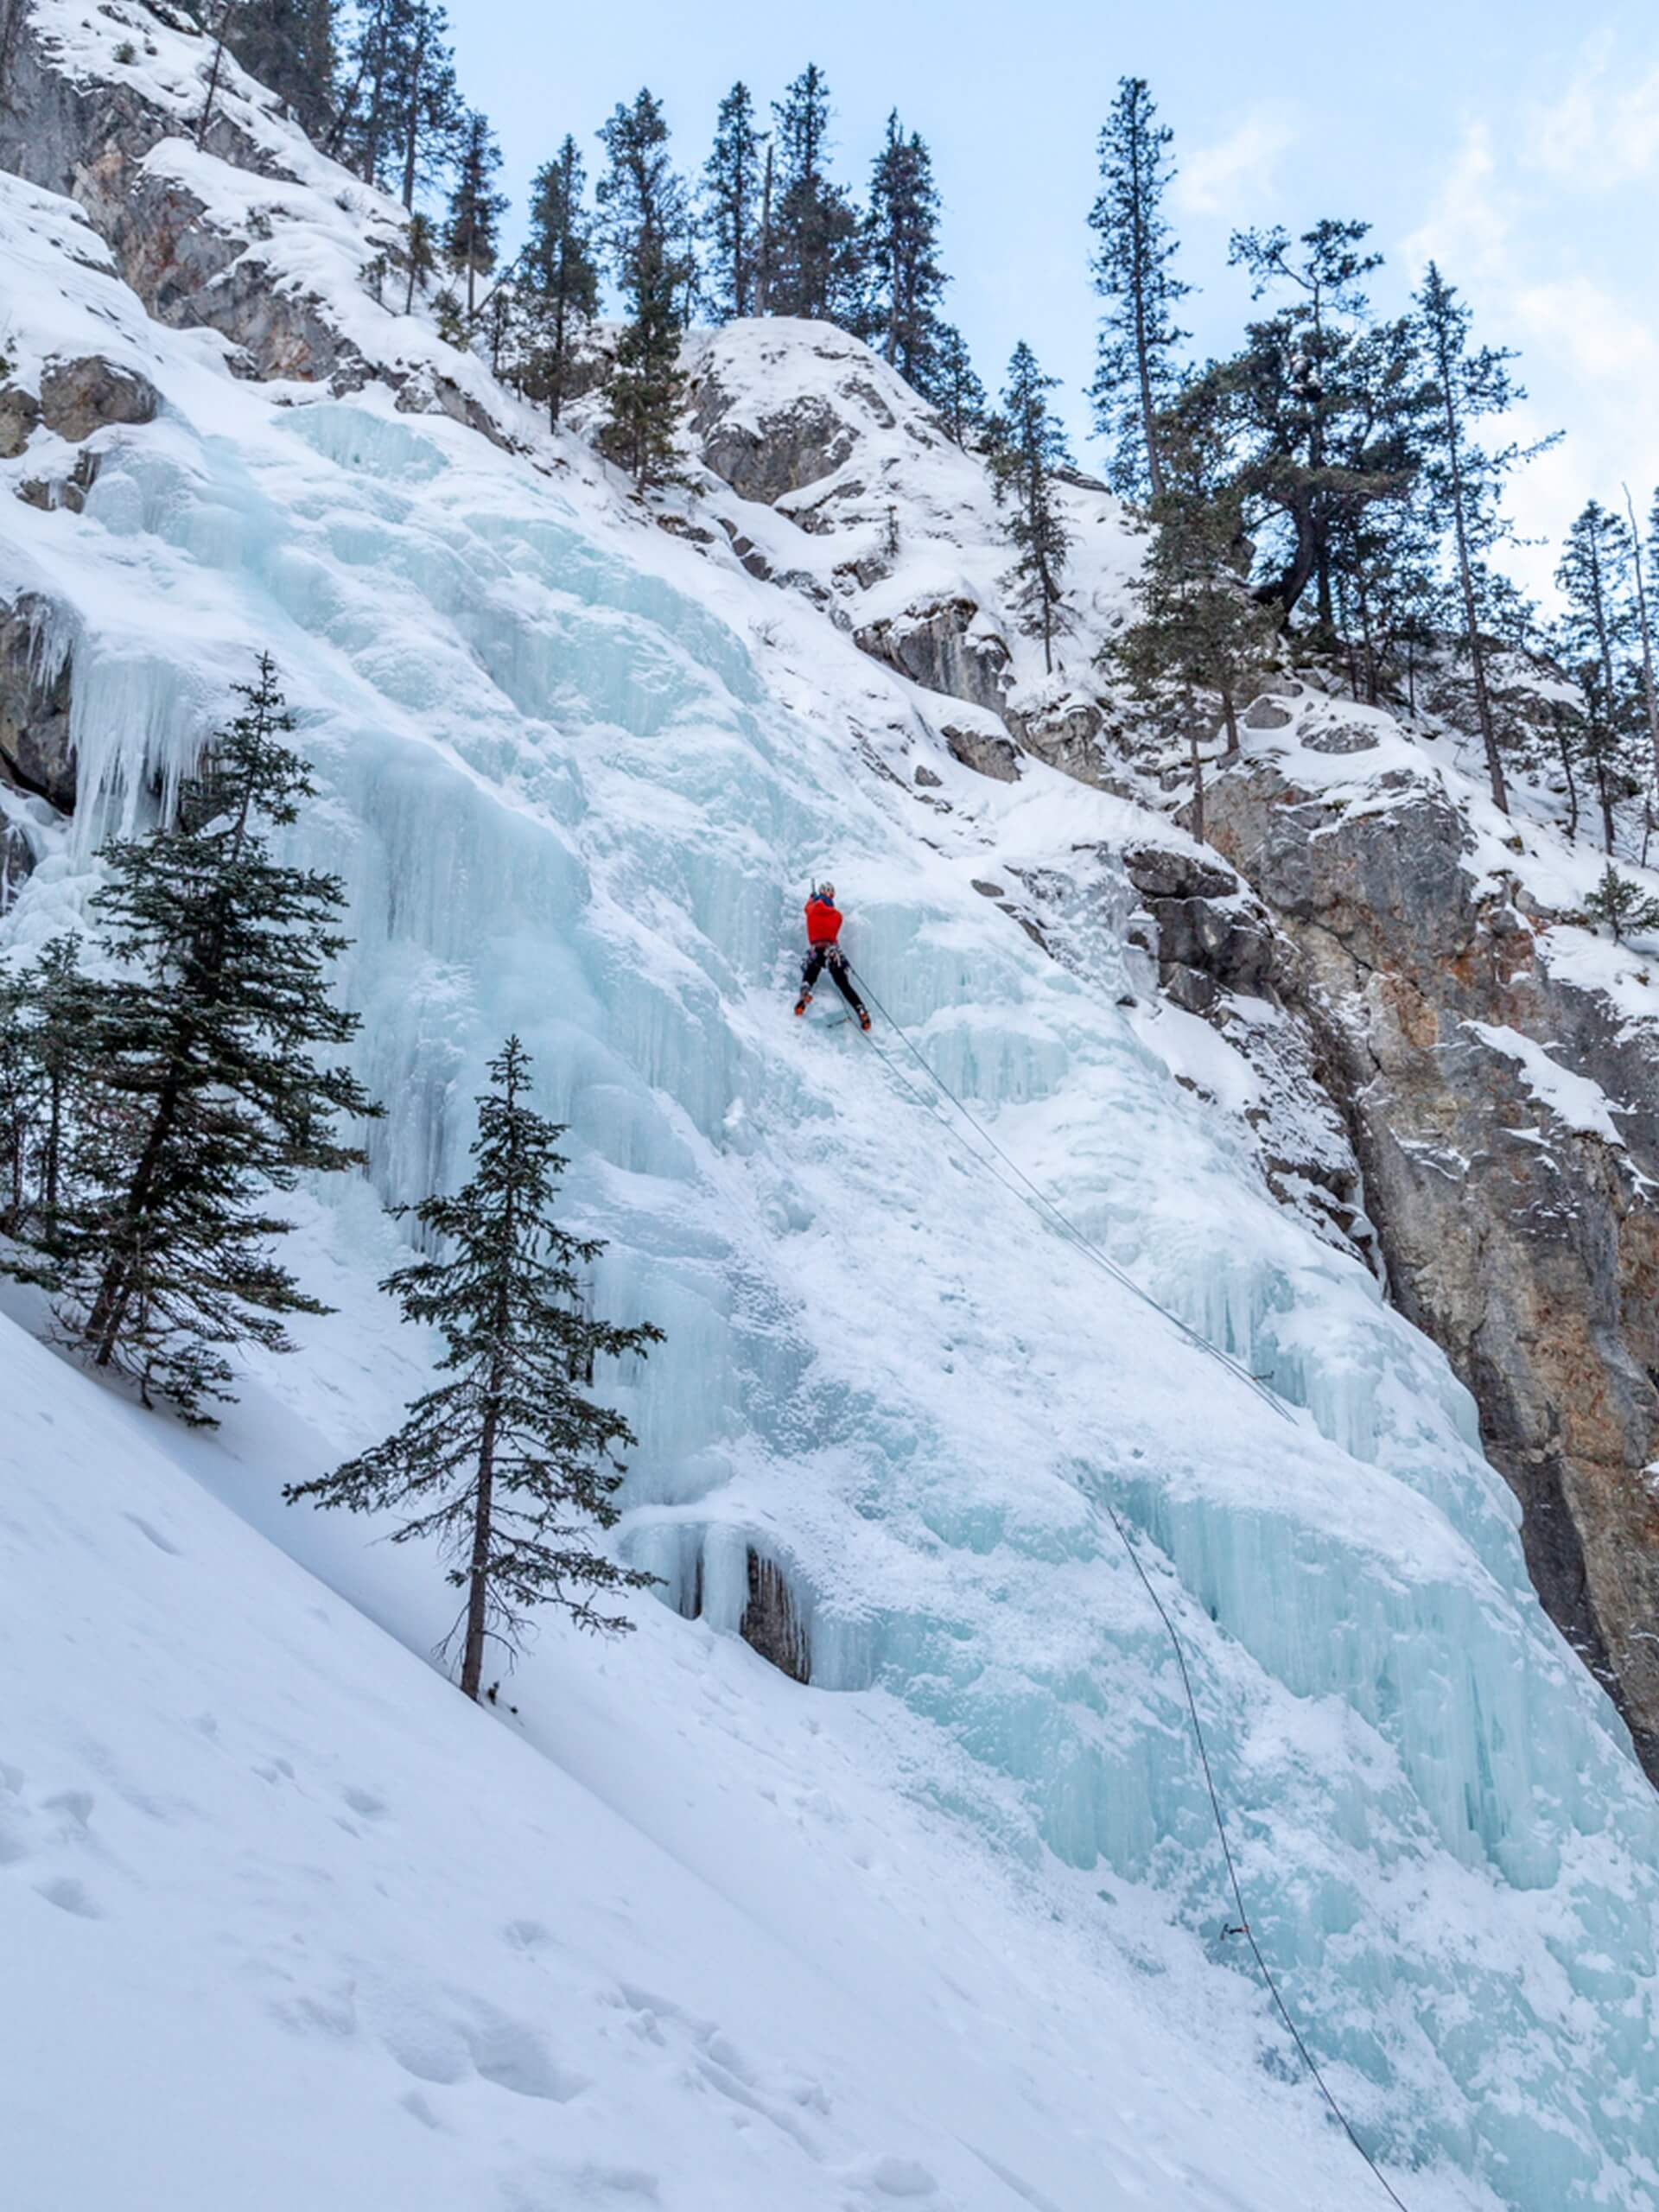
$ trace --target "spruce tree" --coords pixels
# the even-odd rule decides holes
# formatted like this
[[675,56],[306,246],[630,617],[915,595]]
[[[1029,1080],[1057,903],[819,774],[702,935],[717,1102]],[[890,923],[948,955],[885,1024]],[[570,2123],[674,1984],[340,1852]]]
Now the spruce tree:
[[1610,861],[1595,890],[1586,899],[1586,912],[1594,926],[1605,924],[1615,943],[1623,943],[1630,934],[1648,934],[1659,931],[1659,900],[1647,895],[1633,880],[1621,876]]
[[531,1061],[515,1036],[490,1063],[491,1088],[480,1097],[474,1173],[455,1198],[432,1196],[410,1210],[437,1256],[417,1259],[393,1272],[383,1286],[410,1321],[437,1329],[446,1346],[436,1365],[446,1378],[415,1402],[397,1433],[323,1478],[288,1488],[285,1497],[354,1511],[405,1510],[393,1542],[435,1538],[452,1562],[448,1580],[466,1595],[459,1622],[461,1691],[477,1700],[490,1641],[517,1649],[531,1609],[551,1602],[589,1630],[626,1630],[629,1622],[599,1607],[603,1595],[649,1586],[653,1577],[619,1565],[592,1546],[591,1531],[614,1525],[622,1452],[634,1441],[625,1419],[582,1395],[596,1358],[644,1356],[662,1333],[649,1324],[621,1328],[584,1313],[581,1275],[605,1248],[563,1230],[552,1214],[556,1185],[568,1163],[556,1147],[564,1131],[531,1107]]
[[659,103],[646,89],[628,106],[620,106],[600,133],[610,163],[597,188],[605,233],[627,314],[607,395],[607,417],[601,441],[608,456],[629,470],[640,491],[671,480],[678,458],[675,435],[684,381],[678,366],[681,331],[681,296],[689,278],[683,246],[689,219],[687,194],[668,154],[669,132]]
[[467,113],[458,140],[454,183],[450,194],[444,237],[444,251],[452,269],[466,273],[466,317],[470,327],[477,315],[477,278],[493,272],[499,257],[500,219],[510,203],[493,181],[501,165],[501,152],[487,118],[477,110]]
[[1594,782],[1603,827],[1605,850],[1611,856],[1614,849],[1616,800],[1625,792],[1629,775],[1630,692],[1624,679],[1626,657],[1636,642],[1634,613],[1629,596],[1632,548],[1624,521],[1592,499],[1586,505],[1570,528],[1554,580],[1565,604],[1560,629],[1564,658],[1578,677],[1586,705],[1580,748]]
[[411,314],[416,288],[423,292],[437,265],[437,234],[435,224],[423,211],[416,210],[410,215],[404,231],[406,266],[406,286],[404,314]]
[[338,60],[340,0],[238,0],[229,23],[230,48],[248,73],[283,99],[308,134],[320,142],[329,130],[334,113],[334,88]]
[[828,83],[817,64],[810,64],[787,88],[783,100],[773,104],[777,164],[769,227],[768,312],[853,325],[858,320],[860,264],[858,220],[846,193],[828,174],[831,111]]
[[1001,410],[992,426],[989,463],[997,504],[1009,508],[1007,532],[1017,555],[1014,570],[1017,600],[1031,631],[1043,639],[1046,671],[1053,671],[1052,639],[1062,616],[1063,582],[1071,542],[1054,490],[1054,472],[1071,460],[1063,427],[1049,407],[1046,394],[1058,386],[1060,379],[1043,374],[1028,345],[1020,340],[1010,359]]
[[[0,1236],[19,1240],[24,1236],[29,1214],[29,1184],[39,1130],[43,1088],[35,1042],[29,978],[24,969],[0,967]],[[8,1263],[8,1272],[21,1272],[16,1261]]]
[[1229,758],[1239,749],[1237,709],[1249,681],[1271,660],[1277,627],[1272,614],[1255,600],[1248,587],[1248,547],[1238,489],[1230,478],[1224,421],[1197,416],[1189,410],[1158,419],[1165,492],[1153,503],[1154,539],[1133,588],[1137,618],[1107,645],[1101,659],[1122,672],[1139,697],[1156,707],[1175,710],[1185,730],[1192,776],[1192,833],[1202,842],[1205,835],[1204,766],[1198,722],[1210,698],[1218,706]]
[[407,54],[408,0],[360,0],[334,122],[324,148],[330,156],[349,163],[366,182],[385,186],[400,72]]
[[1130,498],[1158,497],[1164,488],[1156,420],[1174,387],[1174,351],[1186,334],[1175,324],[1175,308],[1192,289],[1173,273],[1178,244],[1162,212],[1163,198],[1175,174],[1168,152],[1173,132],[1157,122],[1157,109],[1145,79],[1124,76],[1098,143],[1101,189],[1088,219],[1098,241],[1093,263],[1096,289],[1109,302],[1101,324],[1096,373],[1090,392],[1097,431],[1114,442],[1110,475],[1114,486]]
[[1634,589],[1643,714],[1648,733],[1651,776],[1659,789],[1659,677],[1655,671],[1654,611],[1649,599],[1648,564],[1629,488],[1625,486],[1631,575]]
[[935,372],[943,330],[936,310],[947,281],[938,258],[939,200],[926,143],[913,131],[906,137],[895,110],[888,118],[886,138],[873,166],[869,207],[864,226],[867,281],[866,327],[871,341],[914,389],[925,393]]
[[987,394],[975,371],[966,343],[954,325],[940,325],[937,346],[924,389],[924,396],[938,410],[954,443],[965,448],[969,437],[983,429],[987,412]]
[[756,129],[753,101],[747,86],[739,80],[719,105],[714,147],[703,170],[702,194],[703,231],[710,250],[709,298],[716,320],[741,319],[758,312],[763,188],[767,138]]
[[256,683],[236,687],[244,702],[182,785],[172,823],[105,849],[105,882],[92,901],[105,950],[122,976],[101,991],[89,1042],[93,1094],[82,1121],[86,1158],[57,1218],[53,1251],[58,1321],[99,1366],[120,1368],[175,1400],[188,1419],[203,1420],[202,1401],[230,1396],[227,1348],[246,1339],[278,1351],[289,1348],[282,1315],[325,1311],[272,1256],[269,1243],[289,1225],[265,1211],[269,1192],[291,1189],[301,1173],[359,1165],[362,1154],[336,1133],[336,1120],[376,1111],[347,1070],[317,1065],[313,1052],[348,1043],[359,1022],[330,1000],[327,970],[346,944],[334,925],[345,896],[337,879],[284,864],[272,854],[270,832],[292,824],[315,787],[285,738],[292,728],[269,655],[260,656]]
[[1512,352],[1486,347],[1471,349],[1471,313],[1432,261],[1414,302],[1420,316],[1433,400],[1421,431],[1426,453],[1423,478],[1431,513],[1450,545],[1459,621],[1455,631],[1458,651],[1470,674],[1475,712],[1494,803],[1507,813],[1509,802],[1490,677],[1487,612],[1494,583],[1489,555],[1513,534],[1499,504],[1503,486],[1514,467],[1554,442],[1549,438],[1524,448],[1514,442],[1491,451],[1478,443],[1474,427],[1483,417],[1506,413],[1526,397],[1508,371]]
[[525,320],[524,350],[514,379],[530,397],[546,403],[550,429],[557,429],[567,389],[575,343],[598,312],[600,275],[594,251],[593,220],[585,205],[586,173],[574,138],[567,134],[554,159],[538,170],[532,187],[529,236],[518,264],[518,290]]
[[362,0],[340,114],[327,149],[352,161],[365,181],[399,195],[406,210],[413,211],[417,191],[434,183],[452,165],[465,119],[457,88],[446,11],[438,0]]

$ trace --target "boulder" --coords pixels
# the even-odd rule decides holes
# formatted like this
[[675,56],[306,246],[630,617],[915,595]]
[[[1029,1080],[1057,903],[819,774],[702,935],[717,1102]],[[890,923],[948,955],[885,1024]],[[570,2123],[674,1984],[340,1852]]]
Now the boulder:
[[99,429],[113,424],[144,424],[155,419],[160,398],[153,385],[140,373],[94,355],[73,360],[50,362],[43,371],[41,382],[40,416],[46,427],[72,443],[79,443]]
[[963,765],[995,779],[1010,783],[1020,779],[1017,749],[1010,739],[993,735],[974,728],[944,725],[941,733],[953,758]]

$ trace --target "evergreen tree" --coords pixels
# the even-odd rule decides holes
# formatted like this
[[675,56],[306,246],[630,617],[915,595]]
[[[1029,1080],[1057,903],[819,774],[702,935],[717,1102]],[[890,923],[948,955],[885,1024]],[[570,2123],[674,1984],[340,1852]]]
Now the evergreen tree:
[[1101,189],[1088,219],[1098,241],[1092,265],[1096,291],[1109,302],[1101,324],[1096,374],[1090,392],[1097,430],[1115,442],[1110,480],[1128,497],[1160,497],[1164,488],[1156,418],[1174,389],[1174,351],[1186,334],[1177,327],[1173,312],[1192,288],[1173,274],[1178,244],[1162,212],[1163,197],[1175,174],[1168,152],[1173,132],[1157,122],[1157,109],[1144,79],[1124,76],[1098,143]]
[[1629,776],[1630,696],[1624,679],[1625,657],[1636,642],[1633,611],[1628,597],[1633,546],[1624,520],[1592,499],[1571,525],[1554,579],[1565,603],[1560,628],[1563,658],[1578,676],[1586,706],[1580,746],[1596,788],[1607,855],[1614,850],[1616,799],[1625,792]]
[[417,1259],[393,1272],[383,1287],[412,1322],[437,1328],[446,1345],[437,1368],[447,1377],[410,1407],[406,1424],[391,1438],[327,1476],[287,1489],[285,1497],[353,1510],[408,1510],[391,1541],[436,1539],[453,1562],[448,1580],[467,1595],[460,1622],[461,1690],[477,1700],[489,1640],[516,1649],[529,1611],[550,1601],[590,1630],[626,1630],[630,1623],[598,1609],[601,1595],[650,1585],[652,1576],[618,1565],[592,1546],[589,1530],[614,1525],[622,1451],[634,1440],[624,1418],[581,1395],[597,1357],[644,1356],[662,1333],[648,1324],[622,1328],[585,1315],[579,1274],[605,1247],[569,1235],[552,1217],[556,1185],[567,1164],[556,1147],[563,1131],[529,1105],[531,1061],[514,1036],[490,1064],[491,1087],[480,1099],[474,1173],[456,1198],[430,1197],[411,1210],[425,1236],[444,1256]]
[[250,74],[283,99],[307,133],[320,142],[331,126],[334,113],[334,88],[338,60],[340,0],[236,0],[228,30],[229,48]]
[[[1659,787],[1659,677],[1656,677],[1653,609],[1649,598],[1647,561],[1628,486],[1624,487],[1629,525],[1632,580],[1635,591],[1643,709],[1656,787]],[[1659,498],[1656,496],[1650,528],[1650,544],[1659,537]]]
[[1071,460],[1063,427],[1050,408],[1046,396],[1060,380],[1043,374],[1029,346],[1022,340],[1011,356],[1001,412],[991,427],[989,462],[997,503],[1010,508],[1007,532],[1017,555],[1014,570],[1019,601],[1032,632],[1043,639],[1046,670],[1052,672],[1052,635],[1061,620],[1064,577],[1071,542],[1054,492],[1054,473]]
[[1205,787],[1198,724],[1208,698],[1219,706],[1229,757],[1239,749],[1237,709],[1247,683],[1271,660],[1277,628],[1273,615],[1253,597],[1248,587],[1248,548],[1239,493],[1229,469],[1224,422],[1217,416],[1206,420],[1189,411],[1156,422],[1165,491],[1153,504],[1154,540],[1133,588],[1137,618],[1109,644],[1101,658],[1121,671],[1139,696],[1153,706],[1173,710],[1185,729],[1192,782],[1192,828],[1196,838],[1205,839]]
[[1610,861],[1595,890],[1586,899],[1586,912],[1594,925],[1606,925],[1614,941],[1620,944],[1630,934],[1643,935],[1659,931],[1659,901],[1643,892],[1636,881],[1620,875]]
[[936,310],[947,281],[938,260],[939,201],[927,147],[917,133],[904,134],[896,110],[888,117],[886,140],[873,166],[869,207],[865,222],[865,259],[869,290],[866,303],[867,331],[887,360],[918,391],[925,393],[936,372],[943,330]]
[[456,86],[452,50],[447,41],[448,22],[445,10],[436,0],[404,0],[408,16],[404,65],[397,85],[393,122],[400,162],[400,188],[404,207],[412,211],[417,188],[431,183],[452,164],[466,115]]
[[409,0],[359,0],[356,22],[334,123],[324,149],[331,156],[350,163],[367,182],[385,184],[399,74],[406,52]]
[[466,116],[457,91],[446,12],[439,0],[363,0],[351,52],[347,85],[328,150],[352,161],[365,181],[400,195],[406,210],[413,210],[417,190],[434,182],[453,162]]
[[1470,671],[1475,711],[1495,804],[1508,812],[1508,796],[1490,680],[1485,614],[1494,584],[1488,556],[1512,533],[1498,504],[1503,483],[1515,467],[1554,442],[1552,438],[1525,448],[1513,442],[1491,452],[1477,442],[1474,426],[1484,416],[1506,412],[1526,397],[1508,372],[1511,352],[1470,346],[1471,313],[1431,261],[1416,300],[1433,399],[1422,429],[1427,456],[1423,474],[1431,513],[1451,545],[1459,621],[1456,632],[1459,653]]
[[[29,1219],[29,1181],[40,1122],[42,1085],[31,1014],[31,996],[27,972],[15,968],[0,968],[0,1237],[22,1238]],[[19,1272],[16,1262],[10,1262],[7,1271]]]
[[760,238],[766,137],[756,130],[753,101],[747,86],[739,80],[720,104],[713,149],[704,168],[702,195],[703,230],[711,251],[709,300],[717,320],[741,319],[760,311]]
[[376,1111],[346,1070],[317,1065],[313,1050],[347,1043],[359,1022],[330,1001],[327,971],[345,944],[334,925],[345,898],[337,879],[284,865],[273,856],[268,832],[291,824],[315,790],[304,766],[283,741],[292,728],[269,656],[261,656],[255,683],[237,687],[244,702],[182,786],[174,823],[105,849],[106,881],[92,901],[105,949],[124,975],[101,992],[87,1047],[95,1092],[83,1132],[87,1156],[56,1222],[54,1257],[58,1319],[100,1367],[119,1366],[175,1400],[188,1419],[204,1419],[202,1400],[230,1395],[226,1348],[245,1339],[285,1351],[282,1314],[325,1312],[270,1255],[269,1242],[289,1225],[264,1211],[267,1192],[292,1188],[301,1173],[354,1166],[362,1154],[336,1135],[335,1119]]
[[769,231],[767,311],[778,315],[842,321],[850,326],[858,320],[859,257],[858,219],[844,189],[828,175],[831,112],[828,84],[817,65],[810,64],[788,87],[783,100],[772,105],[778,162]]
[[412,314],[414,296],[417,288],[423,292],[437,265],[437,234],[435,226],[423,212],[416,210],[410,215],[404,231],[406,271],[406,288],[404,314]]
[[953,325],[940,325],[935,353],[922,394],[939,411],[951,440],[964,448],[971,435],[983,429],[987,411],[987,394],[972,365],[971,357],[959,331]]
[[1432,391],[1421,362],[1417,328],[1409,317],[1376,323],[1363,284],[1382,257],[1364,249],[1368,224],[1326,219],[1294,241],[1283,229],[1234,233],[1231,257],[1249,270],[1255,297],[1287,286],[1294,296],[1287,306],[1249,326],[1245,347],[1222,373],[1234,397],[1242,438],[1241,480],[1247,493],[1247,524],[1261,533],[1283,564],[1262,588],[1288,619],[1312,583],[1320,640],[1336,642],[1336,564],[1341,548],[1357,545],[1368,508],[1406,497],[1415,480]]
[[554,159],[538,171],[532,188],[529,237],[518,264],[519,290],[528,324],[527,346],[515,379],[529,397],[546,403],[550,428],[558,429],[575,346],[598,311],[599,268],[594,251],[593,220],[585,206],[586,173],[574,138],[567,134]]
[[509,203],[505,195],[496,189],[494,181],[501,165],[501,153],[486,117],[474,110],[465,117],[458,143],[455,179],[449,200],[444,239],[445,254],[453,270],[466,271],[466,316],[469,326],[477,317],[476,283],[479,276],[490,275],[498,263],[500,219]]
[[684,381],[679,369],[681,295],[689,278],[683,248],[690,217],[685,187],[673,169],[668,151],[669,131],[659,104],[648,90],[642,90],[631,106],[620,106],[600,133],[610,162],[596,189],[614,274],[627,314],[607,395],[607,417],[602,442],[610,457],[629,470],[640,490],[671,479],[678,458],[675,435]]

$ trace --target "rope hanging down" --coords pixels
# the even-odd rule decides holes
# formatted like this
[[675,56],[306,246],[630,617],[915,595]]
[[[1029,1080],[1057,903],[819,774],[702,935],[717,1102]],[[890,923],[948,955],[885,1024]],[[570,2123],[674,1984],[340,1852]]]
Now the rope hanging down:
[[[1116,1281],[1166,1319],[1193,1344],[1219,1363],[1288,1422],[1293,1417],[1280,1399],[1249,1369],[1158,1300],[1073,1223],[1011,1157],[933,1067],[908,1033],[880,1001],[863,975],[848,963],[857,982],[935,1084],[1023,1185],[1030,1198],[1015,1190],[1013,1193],[1029,1206],[1033,1198],[1045,1210],[1042,1215]],[[874,1047],[890,1067],[893,1065],[879,1046]]]
[[[1183,1641],[1122,1521],[1108,1497],[1102,1503],[1167,1635],[1175,1656],[1195,1742],[1239,1923],[1234,1932],[1245,1936],[1257,1970],[1307,2072],[1352,2147],[1369,2168],[1397,2212],[1408,2209],[1357,2133],[1307,2046],[1257,1941],[1248,1912],[1200,1719]],[[861,976],[855,969],[855,980],[937,1085],[1083,1251],[1252,1389],[1287,1421],[1291,1417],[1280,1401],[1248,1370],[1160,1303],[1086,1236],[1014,1162],[934,1069]],[[872,1038],[868,1040],[892,1073],[927,1111],[934,1113],[931,1102]],[[1029,1206],[1030,1201],[981,1154],[971,1155],[1004,1188]]]

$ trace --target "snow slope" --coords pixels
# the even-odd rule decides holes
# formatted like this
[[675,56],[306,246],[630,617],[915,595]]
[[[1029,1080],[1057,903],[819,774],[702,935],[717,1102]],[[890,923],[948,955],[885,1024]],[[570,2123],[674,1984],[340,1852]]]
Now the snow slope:
[[[29,2088],[24,2154],[49,2203],[99,2204],[143,2145],[175,2202],[476,2203],[854,2204],[906,2194],[957,2207],[1362,2203],[1379,2190],[1320,2112],[1224,1927],[1230,1904],[1168,1645],[1102,1508],[1122,1514],[1186,1637],[1257,1934],[1337,2088],[1414,2207],[1642,2207],[1659,2181],[1654,2017],[1659,1818],[1608,1707],[1536,1608],[1508,1491],[1479,1457],[1469,1401],[1367,1277],[1272,1204],[1238,1126],[1177,1080],[1192,1032],[1142,1007],[1118,850],[1147,817],[1034,765],[1014,787],[960,769],[893,678],[813,609],[658,531],[574,443],[513,455],[372,385],[350,397],[232,378],[219,340],[149,326],[67,204],[0,181],[0,246],[86,335],[126,331],[168,402],[156,424],[108,434],[83,514],[0,500],[0,598],[33,590],[61,610],[50,649],[71,652],[84,804],[7,920],[29,945],[82,906],[100,823],[139,816],[193,753],[257,645],[276,654],[325,793],[296,842],[350,886],[363,1072],[391,1110],[370,1137],[375,1191],[404,1198],[459,1173],[485,1059],[516,1027],[572,1135],[575,1216],[610,1243],[596,1299],[669,1332],[649,1370],[609,1379],[640,1434],[622,1541],[665,1580],[629,1643],[599,1650],[550,1630],[509,1688],[536,1758],[416,1664],[448,1624],[430,1564],[279,1504],[278,1489],[380,1432],[424,1370],[373,1290],[390,1236],[360,1184],[315,1194],[296,1261],[342,1313],[266,1369],[216,1445],[140,1421],[13,1337],[5,1536],[19,1592],[18,1849],[0,1890],[43,1993],[6,2085]],[[1013,1156],[1147,1289],[1281,1393],[1288,1420],[1028,1211],[894,1034],[788,1021],[798,898],[833,871],[873,989]],[[785,1577],[810,1643],[811,1687],[788,1682],[736,1641],[752,1553]],[[1036,945],[982,883],[1019,886],[1052,949]],[[322,1576],[329,1602],[200,1486]],[[63,2041],[91,1990],[115,1991],[79,2050]],[[88,2049],[112,2079],[82,2125]]]

